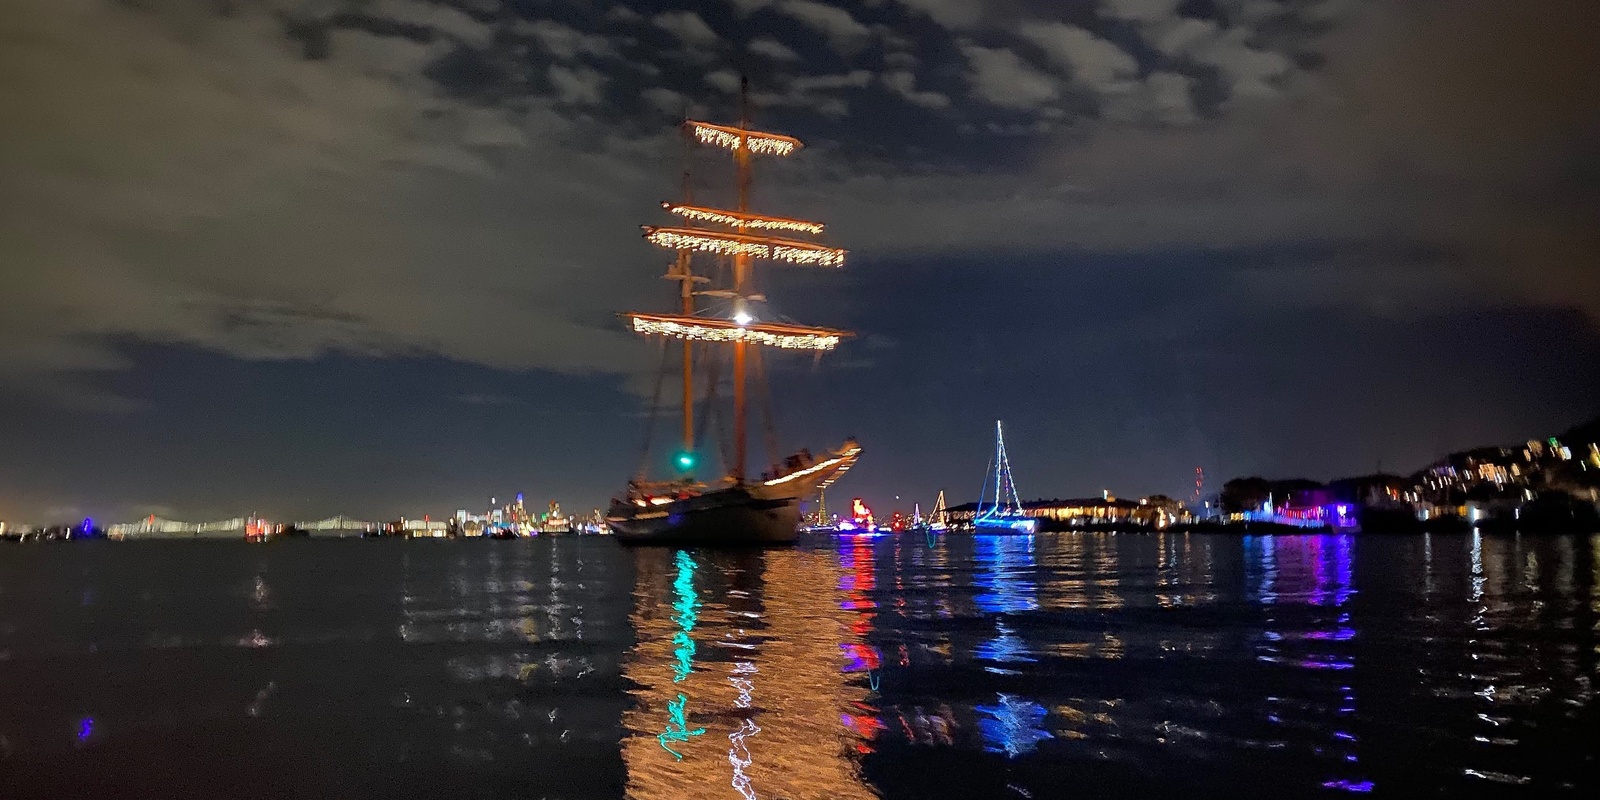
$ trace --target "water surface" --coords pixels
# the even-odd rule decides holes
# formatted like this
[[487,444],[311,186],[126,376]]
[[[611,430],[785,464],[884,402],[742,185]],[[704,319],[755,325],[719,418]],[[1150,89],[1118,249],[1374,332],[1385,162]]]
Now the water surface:
[[1435,795],[1586,795],[1596,788],[1599,717],[1593,684],[1600,675],[1600,537],[1437,536],[1417,537],[1060,534],[1025,537],[817,537],[790,551],[625,550],[604,537],[498,541],[363,541],[75,543],[0,546],[0,797],[79,797],[872,798]]

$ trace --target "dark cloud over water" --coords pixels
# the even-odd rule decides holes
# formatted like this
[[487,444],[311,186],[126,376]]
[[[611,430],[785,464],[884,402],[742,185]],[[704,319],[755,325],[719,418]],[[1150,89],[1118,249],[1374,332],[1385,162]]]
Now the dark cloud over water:
[[[1193,470],[1327,474],[1417,463],[1444,448],[1548,432],[1593,413],[1600,297],[1600,74],[1600,8],[1589,2],[1152,0],[975,3],[956,0],[661,2],[14,0],[0,20],[0,93],[10,99],[0,135],[1,402],[18,457],[4,466],[0,516],[33,516],[60,505],[159,506],[194,514],[253,509],[280,515],[442,509],[521,487],[592,505],[634,466],[640,399],[654,350],[622,334],[613,312],[666,302],[655,278],[664,259],[635,235],[673,188],[681,157],[670,123],[685,108],[728,117],[739,71],[752,75],[761,121],[807,139],[803,158],[763,167],[765,206],[824,219],[854,261],[839,275],[774,275],[769,288],[789,315],[867,333],[822,368],[787,364],[781,401],[786,432],[815,446],[854,433],[870,446],[854,485],[862,493],[971,493],[989,420],[1003,415],[1028,436],[1012,449],[1025,494],[1180,491]],[[552,458],[579,464],[551,471],[529,465]],[[715,190],[708,156],[701,191]]]

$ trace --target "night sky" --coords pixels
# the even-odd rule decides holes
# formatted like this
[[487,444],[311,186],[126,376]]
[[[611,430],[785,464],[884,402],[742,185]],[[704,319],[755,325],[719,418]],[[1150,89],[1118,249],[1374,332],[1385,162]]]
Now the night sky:
[[[838,489],[879,507],[976,499],[997,418],[1006,419],[1017,486],[1025,497],[1190,493],[1197,465],[1214,484],[1244,474],[1323,479],[1375,470],[1412,471],[1450,449],[1550,435],[1600,412],[1600,10],[1593,0],[710,0],[706,2],[501,0],[3,0],[0,42],[0,519],[41,522],[161,515],[194,520],[257,512],[278,519],[441,515],[521,491],[580,511],[602,504],[638,466],[658,347],[625,333],[617,311],[670,309],[674,288],[659,278],[671,256],[640,239],[639,223],[665,223],[657,202],[675,197],[685,156],[674,122],[685,113],[732,121],[740,72],[750,75],[757,124],[807,141],[797,158],[758,164],[757,208],[829,222],[828,241],[852,251],[843,271],[766,266],[761,286],[788,318],[858,331],[836,354],[780,358],[770,370],[782,444],[819,450],[856,435],[866,455]],[[727,154],[702,149],[692,160],[700,200],[726,200]]]

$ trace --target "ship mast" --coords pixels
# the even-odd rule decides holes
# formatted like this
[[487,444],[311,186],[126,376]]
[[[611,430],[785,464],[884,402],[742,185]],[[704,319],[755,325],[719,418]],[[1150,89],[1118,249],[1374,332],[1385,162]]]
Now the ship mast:
[[[687,471],[694,466],[694,413],[692,341],[686,338],[682,343],[682,428],[683,448],[679,457],[679,467]],[[692,253],[688,250],[678,250],[675,265],[666,277],[680,282],[681,307],[683,316],[692,316],[694,312],[693,285],[697,282],[704,282],[709,279],[695,276],[692,272]],[[690,172],[686,169],[683,175],[683,196],[685,204],[693,202]]]
[[[742,339],[735,342],[734,363],[734,407],[735,463],[731,474],[736,483],[742,483],[745,475],[747,448],[746,421],[746,399],[747,341]],[[750,168],[748,102],[748,78],[741,75],[740,120],[739,146],[734,150],[737,178],[737,210],[742,214],[749,213]],[[747,303],[750,258],[747,251],[740,250],[734,257],[735,319],[748,319]]]
[[[747,462],[747,424],[749,347],[757,345],[780,349],[822,351],[831,350],[850,333],[832,329],[794,324],[771,319],[751,304],[764,305],[766,297],[753,291],[753,261],[762,259],[803,266],[840,267],[846,251],[803,239],[771,234],[821,235],[823,224],[750,212],[752,156],[788,156],[803,145],[790,136],[749,129],[748,80],[741,79],[740,121],[737,127],[685,120],[686,131],[701,144],[733,151],[736,174],[737,203],[733,210],[692,205],[686,178],[684,203],[662,203],[666,211],[685,220],[681,226],[644,226],[645,239],[658,246],[678,251],[678,258],[666,277],[680,282],[681,311],[676,314],[627,313],[635,333],[684,338],[684,451],[693,452],[693,401],[691,341],[733,344],[733,373],[735,453],[729,476],[735,484],[745,483]],[[692,274],[689,258],[697,251],[733,257],[732,289],[697,293],[733,300],[732,316],[715,316],[695,311],[693,283],[709,280]]]

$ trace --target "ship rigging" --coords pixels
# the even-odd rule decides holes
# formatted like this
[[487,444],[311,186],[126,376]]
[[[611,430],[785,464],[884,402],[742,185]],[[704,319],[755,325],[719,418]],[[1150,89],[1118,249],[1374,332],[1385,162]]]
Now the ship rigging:
[[[802,449],[752,481],[748,472],[747,420],[751,366],[761,378],[761,348],[822,353],[834,349],[851,334],[841,330],[798,324],[774,318],[767,309],[767,297],[754,291],[754,264],[761,260],[799,266],[831,268],[842,267],[847,251],[797,236],[817,236],[825,229],[821,223],[755,213],[749,208],[754,156],[788,157],[804,145],[793,137],[751,129],[746,111],[737,127],[687,120],[683,130],[694,142],[732,152],[736,179],[736,208],[727,209],[695,204],[686,174],[683,201],[663,203],[662,208],[682,222],[674,226],[644,226],[644,236],[650,243],[676,252],[676,260],[664,277],[679,284],[676,313],[627,312],[630,329],[642,335],[678,339],[682,342],[682,445],[673,462],[680,476],[668,481],[649,481],[643,470],[607,514],[607,522],[624,542],[784,544],[797,536],[799,501],[836,480],[859,457],[860,447],[852,440],[819,458]],[[732,452],[723,478],[709,486],[693,478],[698,464],[694,367],[697,345],[715,365],[724,348],[732,349]],[[731,282],[724,288],[709,288],[710,279],[693,271],[696,253],[731,260]],[[708,411],[713,411],[717,381],[714,375],[706,381]],[[725,300],[714,309],[697,309],[697,296]]]

